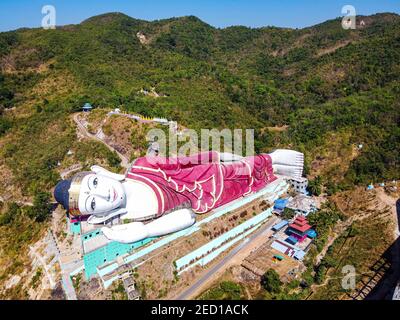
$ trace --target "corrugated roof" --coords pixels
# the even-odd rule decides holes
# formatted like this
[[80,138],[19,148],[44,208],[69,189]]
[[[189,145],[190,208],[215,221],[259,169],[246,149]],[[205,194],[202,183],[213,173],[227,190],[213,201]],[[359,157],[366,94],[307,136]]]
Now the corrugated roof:
[[312,227],[308,224],[300,225],[302,226],[293,223],[289,225],[289,227],[294,229],[303,233],[311,228]]
[[288,221],[287,220],[283,220],[272,227],[273,230],[279,230],[288,224]]
[[286,251],[290,248],[286,246],[280,243],[281,242],[274,241],[271,245],[272,248],[280,252],[285,253],[286,253]]
[[296,244],[298,241],[298,239],[293,236],[289,236],[285,241],[290,243],[292,244]]
[[298,259],[299,260],[303,260],[306,254],[307,253],[302,250],[298,250],[300,251],[296,251],[295,255],[294,253],[294,258]]

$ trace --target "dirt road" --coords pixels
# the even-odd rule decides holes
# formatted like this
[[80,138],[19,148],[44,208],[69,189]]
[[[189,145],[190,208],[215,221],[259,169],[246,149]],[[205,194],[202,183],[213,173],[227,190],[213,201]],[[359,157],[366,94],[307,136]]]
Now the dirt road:
[[129,164],[129,159],[123,155],[111,146],[108,144],[102,139],[96,135],[90,133],[82,123],[79,119],[80,113],[76,113],[73,118],[75,123],[76,123],[79,131],[85,136],[89,138],[100,142],[104,144],[111,151],[116,153],[121,160],[121,166],[125,168],[128,168],[130,163]]
[[60,172],[60,175],[62,179],[64,179],[73,172],[77,171],[81,169],[82,169],[82,165],[78,164],[76,164]]
[[[14,202],[21,206],[33,206],[33,202],[29,201],[12,201],[10,202]],[[4,198],[0,196],[0,202],[6,202],[11,200],[9,199],[4,199]]]

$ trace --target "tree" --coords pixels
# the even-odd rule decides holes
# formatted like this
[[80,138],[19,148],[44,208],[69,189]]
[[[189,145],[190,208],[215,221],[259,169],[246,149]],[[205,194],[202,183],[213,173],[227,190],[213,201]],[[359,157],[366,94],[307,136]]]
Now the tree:
[[50,193],[46,192],[37,192],[34,197],[33,205],[34,206],[29,208],[28,213],[29,217],[36,220],[37,222],[41,222],[45,221],[50,214],[52,207],[51,203],[50,202]]
[[314,179],[309,181],[308,186],[308,188],[311,194],[314,195],[319,196],[321,193],[321,188],[322,180],[320,176],[318,176]]
[[318,284],[322,284],[324,282],[325,276],[327,269],[325,265],[321,265],[317,268],[315,276],[315,280]]
[[119,167],[121,163],[121,161],[118,155],[114,150],[113,152],[109,152],[107,155],[107,160],[110,166],[115,167]]
[[359,233],[360,235],[360,231],[356,226],[352,225],[351,226],[348,232],[348,236],[350,237],[354,237],[358,235]]
[[224,299],[229,300],[236,300],[240,299],[242,292],[242,290],[239,284],[229,281],[225,281],[220,284],[220,288],[225,292],[226,298]]
[[283,218],[281,219],[289,220],[293,218],[294,218],[295,214],[295,211],[293,209],[285,208],[282,213],[281,217]]
[[8,88],[3,86],[0,90],[0,104],[4,105],[5,107],[9,107],[11,104],[11,102],[14,97],[14,93]]
[[281,287],[282,283],[278,274],[274,269],[270,269],[263,275],[261,283],[265,289],[269,292],[274,293],[278,293],[281,291]]
[[36,105],[35,109],[36,107],[36,112],[39,113],[40,113],[44,110],[43,109],[40,105]]
[[0,136],[2,135],[11,128],[12,125],[11,122],[4,118],[0,118]]
[[0,226],[3,226],[11,224],[17,217],[21,213],[21,209],[19,205],[15,203],[11,203],[6,212],[1,215],[0,216]]

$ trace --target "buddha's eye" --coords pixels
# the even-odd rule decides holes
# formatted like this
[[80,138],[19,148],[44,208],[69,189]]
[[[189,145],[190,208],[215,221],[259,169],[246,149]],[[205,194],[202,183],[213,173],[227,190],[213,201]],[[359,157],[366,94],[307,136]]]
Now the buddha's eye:
[[93,186],[96,187],[97,187],[98,183],[98,178],[95,178],[93,181]]
[[95,199],[94,197],[91,202],[91,208],[94,212],[96,206]]

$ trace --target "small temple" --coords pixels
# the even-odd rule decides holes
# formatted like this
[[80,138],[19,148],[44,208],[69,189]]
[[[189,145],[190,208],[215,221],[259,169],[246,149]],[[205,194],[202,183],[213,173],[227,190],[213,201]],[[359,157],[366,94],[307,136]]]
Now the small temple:
[[301,242],[308,237],[313,238],[316,236],[316,233],[308,223],[307,219],[302,215],[298,215],[293,222],[294,223],[289,224],[289,226],[286,232],[289,236],[289,237],[286,241],[290,242],[288,243],[296,244],[297,242]]
[[89,103],[85,103],[83,107],[82,108],[83,111],[86,112],[90,112],[93,108],[91,104]]

